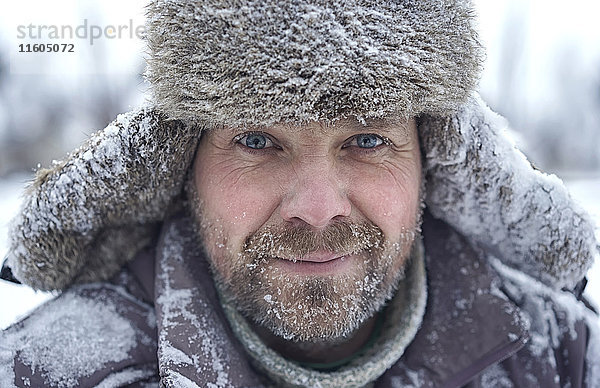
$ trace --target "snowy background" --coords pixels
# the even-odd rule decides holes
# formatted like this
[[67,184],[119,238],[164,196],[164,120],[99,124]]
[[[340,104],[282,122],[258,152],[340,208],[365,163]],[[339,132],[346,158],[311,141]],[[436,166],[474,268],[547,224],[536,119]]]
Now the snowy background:
[[[7,253],[7,223],[17,211],[24,186],[37,166],[46,166],[80,144],[90,134],[102,128],[118,114],[143,103],[146,86],[141,75],[144,69],[142,40],[127,34],[115,39],[98,38],[91,45],[88,38],[51,40],[17,37],[18,25],[101,26],[143,26],[143,0],[137,0],[62,0],[60,10],[53,1],[26,0],[5,5],[0,16],[0,262]],[[480,92],[491,107],[509,119],[519,146],[536,166],[563,179],[574,197],[600,221],[600,48],[600,29],[597,24],[600,5],[586,0],[557,1],[527,0],[486,1],[476,0],[481,38],[488,51]],[[5,327],[51,296],[0,281],[0,328]],[[30,43],[74,43],[76,53],[19,53],[19,45]],[[589,273],[588,296],[600,304],[600,262]]]

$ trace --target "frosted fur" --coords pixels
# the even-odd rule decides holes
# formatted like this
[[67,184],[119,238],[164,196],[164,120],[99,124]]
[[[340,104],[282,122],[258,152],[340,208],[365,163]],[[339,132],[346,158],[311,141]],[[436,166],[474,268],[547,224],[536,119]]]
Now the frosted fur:
[[582,278],[599,254],[599,245],[595,238],[593,224],[587,213],[572,200],[561,180],[553,175],[548,175],[534,169],[503,133],[506,128],[505,120],[490,110],[479,97],[475,96],[469,103],[465,104],[457,114],[447,117],[424,117],[419,124],[420,141],[424,154],[424,168],[427,180],[427,206],[433,215],[444,220],[474,242],[481,245],[510,265],[555,288],[572,287]]
[[[170,205],[180,193],[196,144],[199,130],[163,120],[154,110],[143,109],[121,116],[66,160],[48,171],[41,171],[27,194],[20,214],[13,223],[10,264],[18,279],[38,289],[47,290],[61,289],[73,282],[104,280],[114,274],[149,238],[154,223],[162,220]],[[478,99],[474,99],[455,115],[448,117],[425,116],[419,124],[427,182],[427,205],[433,214],[449,223],[477,243],[484,245],[509,264],[555,287],[572,286],[580,279],[598,254],[592,226],[585,213],[573,202],[559,179],[536,171],[502,134],[505,123]]]
[[149,49],[147,77],[153,88],[154,101],[162,112],[171,117],[205,125],[269,125],[278,122],[303,122],[353,116],[363,118],[395,115],[412,116],[424,112],[438,114],[454,110],[464,102],[477,83],[483,52],[472,25],[474,14],[470,1],[459,0],[399,1],[354,0],[349,2],[260,0],[220,1],[154,0],[147,7],[147,38]]
[[161,221],[174,197],[179,194],[196,146],[199,130],[191,130],[174,121],[168,121],[149,107],[117,116],[113,123],[93,136],[87,143],[75,151],[63,162],[58,162],[50,169],[40,170],[26,195],[19,214],[12,224],[9,263],[16,277],[35,289],[46,290],[59,290],[73,283],[107,280],[144,245],[151,239],[154,224]]
[[[122,116],[52,170],[40,172],[26,196],[20,214],[12,225],[10,266],[21,281],[35,288],[45,290],[61,289],[74,282],[103,280],[113,275],[149,238],[155,222],[161,221],[171,205],[179,196],[196,147],[199,130],[166,120],[151,109],[142,109]],[[427,206],[433,214],[449,223],[476,243],[484,245],[508,264],[554,287],[572,286],[583,276],[598,254],[598,244],[594,237],[592,224],[585,212],[571,200],[563,184],[558,178],[536,171],[502,133],[507,124],[478,98],[474,98],[455,115],[446,117],[425,116],[420,120],[419,129],[427,181]]]
[[[39,172],[11,229],[10,266],[19,280],[41,291],[62,289],[73,283],[108,279],[152,237],[156,223],[160,223],[179,197],[202,129],[223,124],[259,125],[278,121],[299,121],[338,118],[344,116],[381,117],[395,113],[410,114],[444,111],[421,116],[419,129],[427,178],[427,205],[433,213],[451,224],[473,241],[486,246],[506,262],[555,287],[571,286],[580,279],[598,254],[591,224],[583,211],[572,202],[559,179],[537,172],[500,132],[506,124],[477,98],[463,104],[458,114],[446,113],[462,104],[474,83],[479,47],[471,30],[471,9],[468,1],[354,2],[340,6],[317,1],[311,6],[304,2],[238,2],[236,6],[218,2],[172,1],[153,1],[148,8],[149,79],[153,84],[157,107],[140,109],[123,115],[62,162]],[[201,124],[184,125],[173,117]],[[236,24],[245,32],[230,29]],[[306,87],[294,84],[302,79]]]

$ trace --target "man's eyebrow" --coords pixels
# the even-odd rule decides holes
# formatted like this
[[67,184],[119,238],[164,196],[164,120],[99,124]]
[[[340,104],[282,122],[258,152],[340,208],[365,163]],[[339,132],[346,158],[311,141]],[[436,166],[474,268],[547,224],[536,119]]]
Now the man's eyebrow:
[[367,131],[371,130],[390,134],[399,132],[403,135],[407,135],[409,132],[409,122],[402,120],[395,120],[391,119],[389,120],[381,120],[367,121],[366,125],[356,121],[352,121],[348,127],[350,129],[354,131]]

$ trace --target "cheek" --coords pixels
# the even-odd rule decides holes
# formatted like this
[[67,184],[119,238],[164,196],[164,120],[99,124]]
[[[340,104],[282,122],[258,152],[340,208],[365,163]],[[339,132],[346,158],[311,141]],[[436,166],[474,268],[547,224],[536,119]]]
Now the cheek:
[[421,169],[419,159],[415,158],[397,163],[387,163],[377,166],[365,167],[365,172],[358,169],[354,172],[351,181],[349,196],[356,207],[366,218],[380,227],[387,236],[396,236],[404,229],[411,229],[416,225],[420,199],[419,195],[421,175]]
[[213,247],[239,252],[247,236],[257,230],[267,221],[278,204],[277,188],[273,179],[266,179],[259,169],[247,166],[241,167],[226,159],[208,153],[200,154],[195,163],[194,169],[196,188],[201,205],[204,221],[209,224],[211,229],[218,233],[209,233]]

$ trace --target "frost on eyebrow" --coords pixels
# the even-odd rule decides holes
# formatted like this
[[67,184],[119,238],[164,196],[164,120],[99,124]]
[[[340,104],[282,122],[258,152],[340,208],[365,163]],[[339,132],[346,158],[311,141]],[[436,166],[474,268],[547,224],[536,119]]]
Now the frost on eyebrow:
[[409,137],[411,133],[411,124],[414,125],[414,119],[397,117],[399,118],[375,119],[368,120],[363,124],[357,123],[354,125],[354,129],[366,129],[385,134],[405,137]]
[[364,120],[352,119],[346,119],[340,120],[334,123],[316,123],[319,124],[312,127],[318,132],[325,133],[346,133],[350,134],[363,133],[373,133],[385,136],[397,142],[404,142],[411,138],[413,127],[416,129],[414,119],[401,117],[392,117],[384,119],[368,119]]
[[208,133],[215,134],[225,137],[231,137],[246,132],[264,132],[276,136],[280,134],[287,133],[309,132],[314,135],[332,135],[338,133],[359,133],[374,132],[380,134],[386,135],[392,139],[403,140],[411,138],[411,132],[416,129],[415,119],[411,117],[399,116],[392,116],[387,118],[380,119],[339,118],[334,120],[328,121],[302,122],[298,123],[288,122],[281,122],[270,126],[260,125],[251,125],[240,127],[221,126],[218,128],[211,128]]

